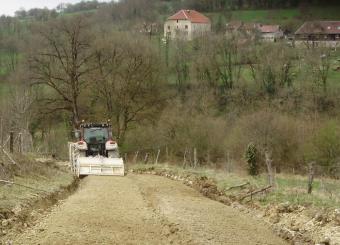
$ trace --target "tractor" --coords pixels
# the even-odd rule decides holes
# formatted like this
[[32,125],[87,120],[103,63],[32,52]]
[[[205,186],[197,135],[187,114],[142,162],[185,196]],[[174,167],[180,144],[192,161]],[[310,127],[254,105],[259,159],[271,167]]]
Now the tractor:
[[124,161],[119,155],[119,150],[117,142],[112,138],[112,127],[110,123],[83,123],[80,126],[80,130],[75,131],[76,143],[69,143],[69,155],[72,171],[76,176],[99,175],[124,176]]

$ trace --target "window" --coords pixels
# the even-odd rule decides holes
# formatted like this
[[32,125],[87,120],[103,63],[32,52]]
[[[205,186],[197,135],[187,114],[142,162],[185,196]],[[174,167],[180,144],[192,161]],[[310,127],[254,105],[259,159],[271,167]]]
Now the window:
[[185,29],[188,29],[188,25],[185,25]]
[[330,30],[331,28],[331,26],[328,26],[327,29]]
[[177,24],[179,21],[180,20],[177,20]]
[[170,26],[167,26],[167,29],[170,30]]
[[84,131],[84,139],[86,143],[91,144],[105,143],[108,139],[109,137],[109,133],[108,128],[85,128]]
[[338,26],[337,29],[340,30],[340,26]]

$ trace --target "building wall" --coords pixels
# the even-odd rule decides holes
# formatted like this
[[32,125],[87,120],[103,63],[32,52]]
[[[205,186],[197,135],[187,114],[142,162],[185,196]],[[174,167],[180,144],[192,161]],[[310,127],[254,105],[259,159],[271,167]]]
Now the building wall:
[[280,39],[284,37],[282,36],[284,36],[282,31],[278,32],[272,33],[263,33],[261,34],[261,38],[268,41],[275,41]]
[[322,41],[340,41],[340,34],[305,34],[295,34],[295,39],[298,40]]
[[196,37],[202,36],[206,34],[207,33],[211,32],[211,23],[193,23],[192,25],[192,29],[191,40]]
[[301,40],[297,40],[292,44],[296,47],[303,48],[315,48],[320,47],[333,48],[337,49],[340,48],[340,41],[328,41],[330,40],[322,41],[315,41]]
[[211,24],[191,23],[190,21],[186,20],[169,20],[165,22],[164,27],[164,37],[172,39],[177,39],[175,38],[186,40],[191,40],[196,37],[202,35],[207,32],[211,32]]

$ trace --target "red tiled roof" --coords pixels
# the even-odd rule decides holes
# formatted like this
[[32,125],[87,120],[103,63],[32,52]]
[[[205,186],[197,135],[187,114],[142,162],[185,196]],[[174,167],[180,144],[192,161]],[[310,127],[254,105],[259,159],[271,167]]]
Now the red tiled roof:
[[280,26],[278,25],[260,25],[259,27],[259,31],[262,33],[272,33],[279,32],[280,30]]
[[305,22],[295,33],[296,34],[340,34],[340,21],[307,21],[309,22]]
[[205,16],[202,14],[194,10],[181,10],[172,16],[167,19],[170,20],[188,20],[192,22],[193,23],[210,23],[210,19]]

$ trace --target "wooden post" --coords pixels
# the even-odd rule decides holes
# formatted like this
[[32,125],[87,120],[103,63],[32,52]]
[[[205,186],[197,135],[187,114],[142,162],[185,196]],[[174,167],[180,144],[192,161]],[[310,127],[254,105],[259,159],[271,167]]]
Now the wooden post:
[[312,193],[313,185],[315,170],[314,166],[314,162],[311,162],[308,167],[309,172],[308,181],[307,193],[310,194]]
[[187,148],[185,148],[184,156],[183,159],[183,163],[182,167],[185,168],[186,166],[186,158],[187,152]]
[[14,151],[14,132],[12,131],[10,131],[10,153],[13,153]]
[[198,149],[194,148],[194,168],[198,167],[197,166],[197,150]]
[[3,124],[3,118],[1,118],[0,121],[0,147],[2,147],[4,143],[4,139]]
[[20,132],[18,135],[18,152],[21,153],[23,152],[22,135]]
[[169,160],[169,157],[168,146],[166,146],[166,162],[170,161]]
[[148,162],[149,154],[150,153],[146,153],[144,160],[144,164],[146,164]]
[[135,154],[134,161],[134,163],[137,163],[139,151],[138,150]]
[[211,162],[210,159],[210,151],[208,148],[207,153],[207,163],[209,166]]
[[268,174],[268,181],[270,186],[274,187],[275,185],[275,178],[273,169],[272,164],[272,160],[271,151],[270,153],[267,149],[265,152],[265,160],[267,168]]
[[230,155],[229,151],[227,151],[226,156],[227,171],[229,173],[231,173],[231,166]]
[[155,162],[156,166],[158,163],[158,162],[160,154],[160,149],[158,149],[158,150]]

